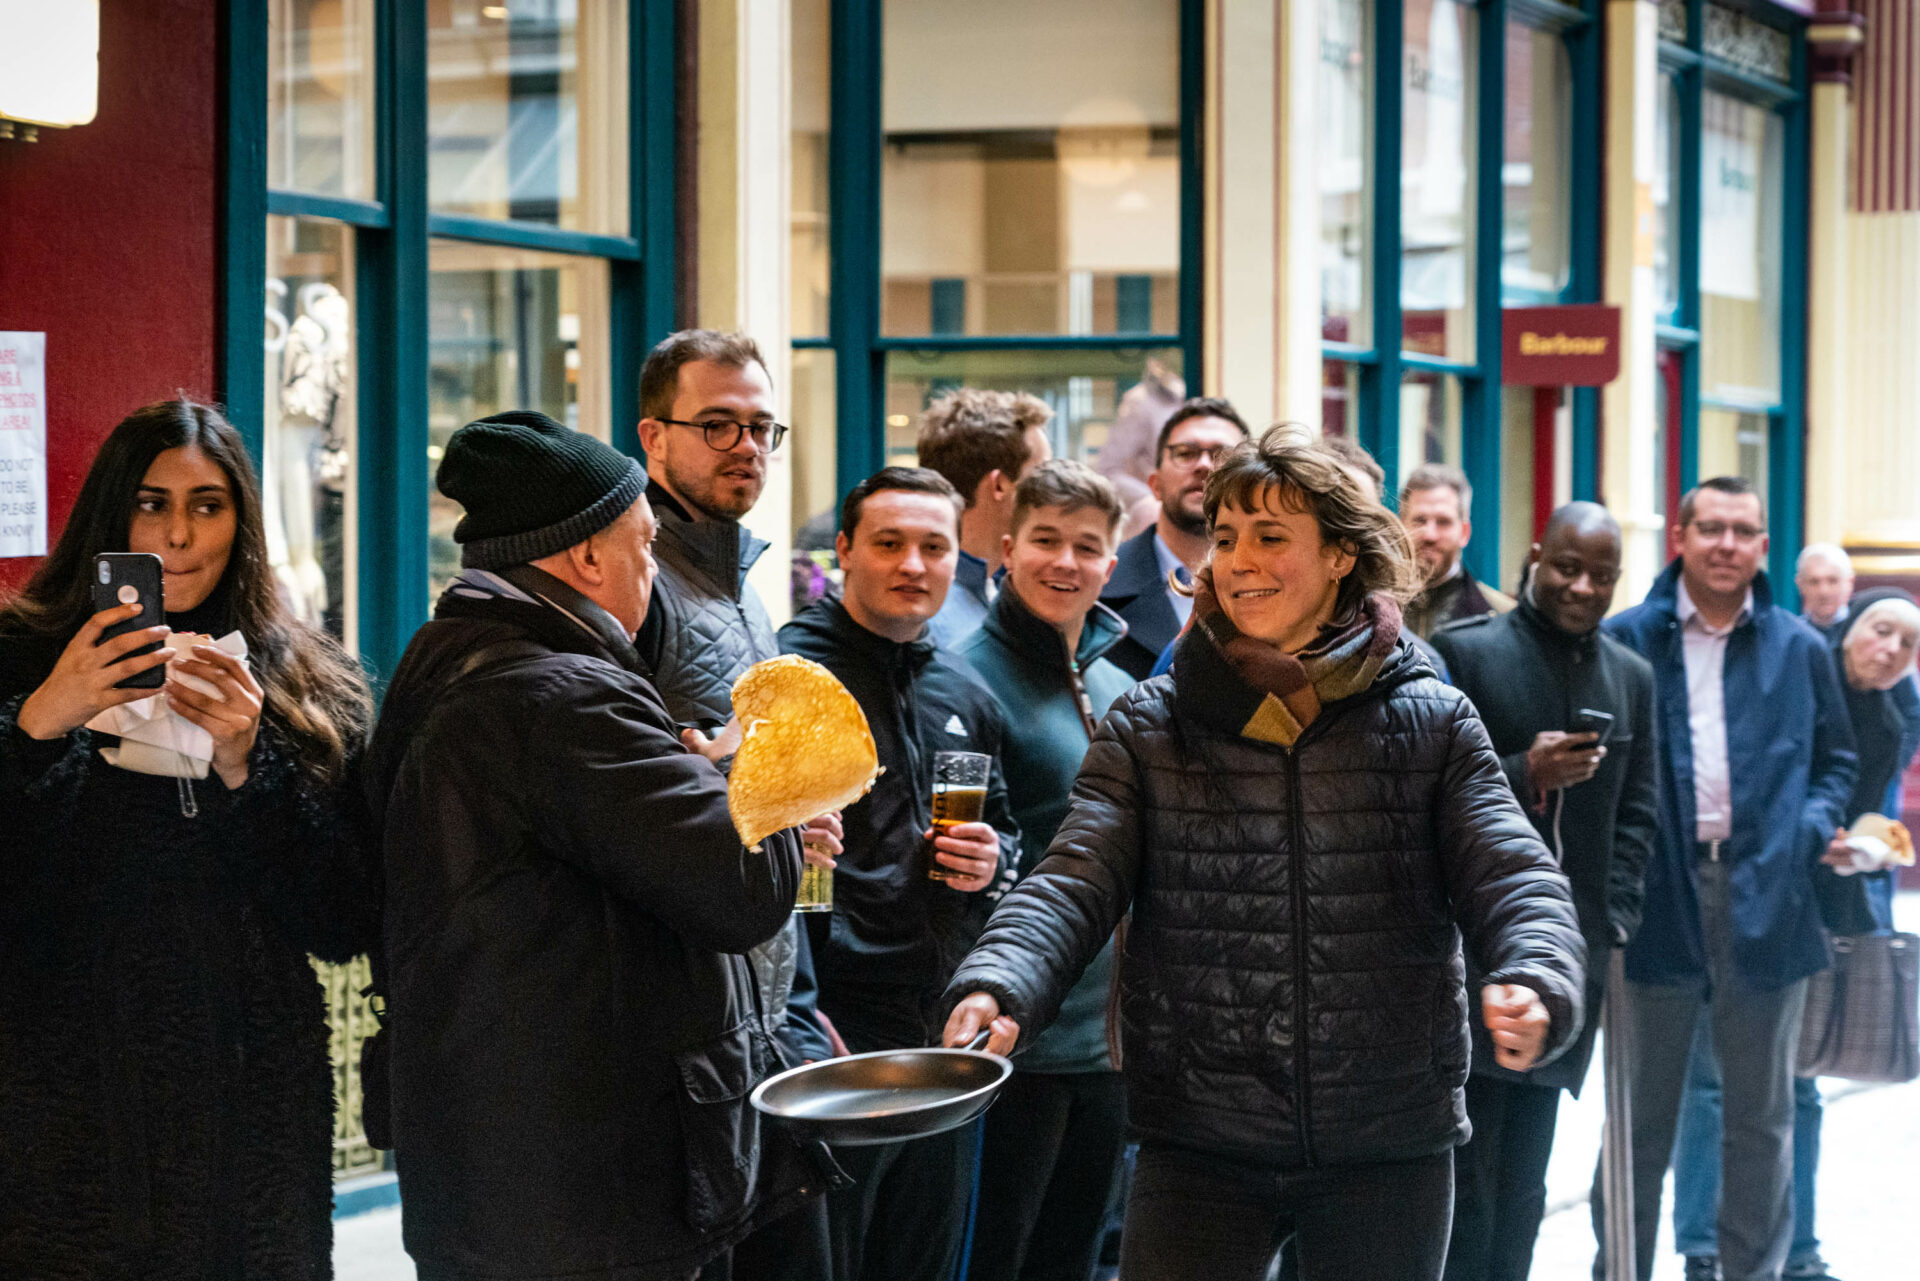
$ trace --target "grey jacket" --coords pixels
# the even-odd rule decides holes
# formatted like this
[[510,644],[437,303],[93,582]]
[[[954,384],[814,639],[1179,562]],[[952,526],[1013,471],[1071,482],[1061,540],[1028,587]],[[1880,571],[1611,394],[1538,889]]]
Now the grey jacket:
[[[711,727],[731,717],[731,685],[749,666],[780,653],[769,616],[745,575],[770,545],[732,521],[691,521],[678,500],[656,483],[647,492],[658,523],[653,551],[659,567],[647,616],[635,645],[674,722]],[[805,945],[795,920],[790,919],[781,931],[749,954],[760,986],[767,1031],[796,1059],[825,1058],[831,1051],[813,1015],[812,961],[798,954]],[[801,991],[801,1008],[789,1010],[797,984]]]

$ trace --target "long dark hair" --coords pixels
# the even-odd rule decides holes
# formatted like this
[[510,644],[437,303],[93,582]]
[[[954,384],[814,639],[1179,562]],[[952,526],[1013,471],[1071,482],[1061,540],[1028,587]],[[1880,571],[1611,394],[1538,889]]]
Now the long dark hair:
[[278,596],[267,554],[259,483],[239,435],[216,408],[178,398],[148,405],[127,416],[108,436],[92,463],[60,539],[20,594],[0,609],[0,634],[30,635],[64,646],[92,614],[89,576],[94,554],[126,551],[139,487],[157,455],[170,449],[193,446],[217,463],[226,475],[235,505],[236,529],[230,556],[213,598],[224,605],[219,631],[238,630],[247,640],[250,664],[266,696],[265,714],[288,734],[303,768],[323,783],[338,781],[347,759],[365,742],[372,714],[371,696],[360,669],[333,639],[295,619]]

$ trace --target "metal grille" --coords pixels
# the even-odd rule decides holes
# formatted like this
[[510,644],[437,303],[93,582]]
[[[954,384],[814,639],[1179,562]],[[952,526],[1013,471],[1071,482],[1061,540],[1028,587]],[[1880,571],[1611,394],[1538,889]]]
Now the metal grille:
[[333,1173],[337,1180],[383,1169],[383,1153],[367,1144],[362,1119],[362,1092],[359,1071],[360,1045],[379,1027],[367,1000],[360,994],[371,982],[369,962],[363,956],[343,966],[314,963],[326,992],[330,1033],[329,1050],[333,1069],[336,1105],[333,1139]]

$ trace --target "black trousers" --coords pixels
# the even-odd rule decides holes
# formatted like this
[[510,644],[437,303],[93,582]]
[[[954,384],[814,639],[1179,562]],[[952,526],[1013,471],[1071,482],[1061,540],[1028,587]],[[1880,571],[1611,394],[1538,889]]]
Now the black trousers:
[[735,1245],[728,1254],[707,1264],[698,1275],[698,1281],[834,1281],[825,1197],[812,1197],[792,1212],[772,1221]]
[[1559,1089],[1472,1075],[1466,1084],[1466,1106],[1473,1137],[1455,1153],[1456,1190],[1452,1236],[1445,1272],[1446,1281],[1527,1281],[1546,1201],[1546,1174],[1554,1137],[1561,1093]]
[[1441,1277],[1451,1220],[1453,1152],[1408,1161],[1286,1172],[1235,1163],[1213,1155],[1156,1144],[1142,1144],[1137,1160],[1122,1244],[1121,1281],[1264,1281],[1283,1240],[1294,1239],[1302,1281],[1437,1281]]
[[849,1188],[827,1194],[834,1281],[953,1281],[964,1239],[974,1179],[977,1148],[976,1128],[970,1125],[936,1136],[898,1144],[835,1148],[835,1158],[855,1183]]
[[985,1115],[978,1199],[968,1281],[1088,1281],[1096,1264],[1107,1208],[1116,1182],[1125,1145],[1125,1092],[1118,1072],[1045,1073],[1016,1071]]

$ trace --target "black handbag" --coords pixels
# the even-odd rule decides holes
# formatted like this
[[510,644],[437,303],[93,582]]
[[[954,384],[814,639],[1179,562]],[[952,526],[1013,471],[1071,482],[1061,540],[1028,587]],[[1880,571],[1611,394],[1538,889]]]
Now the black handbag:
[[1798,1051],[1798,1075],[1805,1077],[1825,1075],[1866,1082],[1904,1083],[1920,1076],[1920,935],[1894,933],[1835,937],[1833,966],[1809,979],[1806,1009]]

